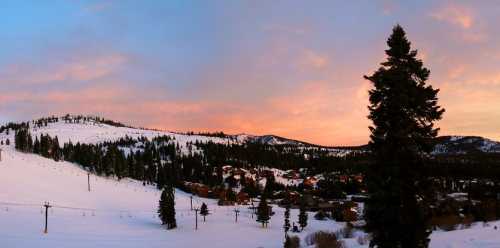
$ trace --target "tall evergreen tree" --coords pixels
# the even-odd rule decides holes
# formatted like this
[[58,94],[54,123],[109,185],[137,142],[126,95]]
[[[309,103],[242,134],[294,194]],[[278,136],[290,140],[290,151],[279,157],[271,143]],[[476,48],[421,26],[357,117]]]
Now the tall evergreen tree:
[[291,206],[287,205],[284,214],[284,226],[283,226],[285,234],[285,238],[289,237],[288,236],[288,231],[290,230],[290,226],[291,228],[289,217],[290,219],[290,207]]
[[269,207],[267,203],[267,200],[264,194],[263,196],[262,194],[260,202],[257,208],[257,217],[256,221],[261,223],[262,225],[262,227],[267,227],[267,225],[270,219],[270,216]]
[[177,227],[175,216],[175,198],[174,189],[171,184],[167,184],[167,185],[163,191],[159,202],[159,206],[158,213],[163,225],[167,225],[167,229],[172,229]]
[[369,146],[375,158],[374,164],[370,166],[367,177],[370,196],[365,209],[365,216],[367,223],[367,228],[372,234],[371,247],[427,247],[429,242],[428,207],[426,200],[430,198],[425,179],[422,175],[423,161],[422,157],[432,149],[431,140],[437,136],[438,128],[434,128],[434,122],[440,119],[444,111],[437,103],[437,90],[426,84],[430,72],[417,57],[417,51],[410,48],[411,43],[407,40],[405,32],[401,26],[397,25],[393,28],[393,32],[387,42],[389,49],[385,51],[387,55],[387,61],[383,62],[380,68],[370,76],[365,76],[375,87],[369,91],[370,111],[369,118],[374,123],[370,128],[371,133]]
[[304,195],[301,199],[300,204],[298,219],[298,222],[302,231],[307,225],[308,219],[308,215],[306,211],[306,200]]

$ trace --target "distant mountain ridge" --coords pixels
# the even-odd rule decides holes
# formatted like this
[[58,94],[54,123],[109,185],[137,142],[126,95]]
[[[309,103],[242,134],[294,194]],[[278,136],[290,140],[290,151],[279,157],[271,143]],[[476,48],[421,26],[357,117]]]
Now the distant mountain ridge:
[[[67,137],[67,140],[95,143],[110,139],[127,136],[142,136],[151,137],[161,135],[170,135],[176,137],[178,141],[187,142],[191,142],[198,140],[205,142],[211,141],[217,143],[232,143],[255,142],[270,145],[276,145],[323,149],[329,151],[333,154],[346,154],[355,151],[363,152],[368,150],[367,145],[351,146],[324,146],[298,140],[283,137],[275,135],[259,135],[243,134],[229,135],[221,132],[209,133],[196,133],[192,132],[182,133],[143,128],[138,128],[126,125],[115,121],[93,116],[71,115],[67,115],[59,117],[50,117],[29,121],[34,133],[48,133],[52,135]],[[443,154],[491,153],[500,153],[500,142],[477,136],[441,136],[436,139],[435,147],[432,154],[436,155]],[[11,123],[0,127],[0,134],[6,129],[16,127],[20,123]],[[80,141],[76,138],[80,136]],[[39,126],[34,128],[35,124]]]
[[477,136],[441,136],[436,139],[436,144],[433,153],[436,154],[457,154],[476,153],[480,152],[487,153],[500,153],[500,142]]

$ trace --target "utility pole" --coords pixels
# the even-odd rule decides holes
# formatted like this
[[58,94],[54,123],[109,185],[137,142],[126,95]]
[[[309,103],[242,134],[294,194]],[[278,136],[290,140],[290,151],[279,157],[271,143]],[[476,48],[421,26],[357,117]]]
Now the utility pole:
[[254,208],[254,202],[252,197],[251,200],[251,217],[253,220],[254,214],[254,210],[255,206]]
[[90,193],[90,172],[88,172],[88,190]]
[[235,215],[235,221],[237,224],[238,218],[238,217],[240,210],[236,208],[234,209]]
[[53,207],[48,203],[50,202],[45,202],[44,206],[45,208],[45,228],[44,232],[45,234],[48,233],[48,208]]
[[192,212],[193,209],[193,195],[190,195],[190,208]]
[[199,229],[198,228],[198,217],[197,219],[199,209],[197,208],[194,209],[195,213],[195,224],[196,222],[195,226],[195,230]]

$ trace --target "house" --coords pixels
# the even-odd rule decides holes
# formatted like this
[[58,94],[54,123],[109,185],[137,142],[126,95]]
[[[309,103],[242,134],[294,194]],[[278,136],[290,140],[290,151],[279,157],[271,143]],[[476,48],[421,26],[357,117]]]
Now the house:
[[349,177],[346,175],[340,175],[339,178],[339,182],[343,183],[347,183],[349,181]]
[[190,192],[197,195],[201,197],[205,197],[205,198],[209,196],[211,191],[209,187],[206,185],[199,183],[185,182],[184,185],[188,188]]
[[363,179],[363,175],[359,174],[360,175],[355,175],[354,178],[354,180],[358,182],[358,183],[362,183],[364,178]]
[[238,204],[243,204],[245,205],[249,203],[250,199],[249,195],[247,195],[249,194],[241,191],[237,194],[237,200]]
[[289,179],[300,179],[300,173],[294,170],[288,170],[283,176],[284,178]]
[[246,172],[246,171],[240,168],[237,168],[233,170],[233,175],[243,177],[241,176],[245,176]]
[[228,165],[226,165],[222,167],[224,173],[226,174],[232,171],[232,166]]
[[195,191],[197,195],[201,197],[205,197],[205,198],[209,196],[210,188],[208,186],[204,185],[201,184],[196,187],[196,191]]
[[274,172],[271,170],[262,170],[260,173],[260,177],[272,177],[274,176]]
[[358,217],[357,219],[358,214],[355,208],[346,208],[342,210],[342,215],[343,221],[348,222],[350,222],[357,221]]
[[245,177],[245,181],[246,185],[251,185],[249,184],[255,185],[255,180],[253,178],[249,177]]
[[318,180],[316,177],[312,176],[310,177],[308,177],[305,179],[303,181],[304,186],[310,187],[314,187],[316,184]]

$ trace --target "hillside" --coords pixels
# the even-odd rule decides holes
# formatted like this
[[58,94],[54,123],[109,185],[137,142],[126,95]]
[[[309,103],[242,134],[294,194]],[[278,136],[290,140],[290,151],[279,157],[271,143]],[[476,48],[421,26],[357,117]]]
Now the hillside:
[[[113,121],[101,121],[93,119],[94,117],[87,119],[75,116],[63,116],[51,121],[41,122],[41,125],[34,125],[32,120],[31,122],[30,129],[33,139],[41,134],[47,134],[53,137],[57,136],[61,145],[68,142],[87,144],[95,144],[107,141],[115,141],[121,138],[129,137],[136,139],[142,137],[150,139],[159,136],[171,136],[175,142],[179,144],[184,152],[187,143],[202,142],[202,143],[211,142],[221,144],[242,144],[246,142],[254,142],[262,144],[298,147],[305,149],[320,149],[328,152],[333,156],[343,156],[357,150],[359,150],[363,147],[346,148],[326,147],[312,144],[305,142],[294,140],[273,135],[264,135],[260,136],[247,134],[229,135],[224,134],[218,135],[214,135],[189,133],[182,133],[159,130],[129,127]],[[5,131],[0,131],[0,139],[13,138],[12,132],[7,138]]]
[[[115,141],[121,138],[128,137],[136,139],[140,137],[151,139],[158,136],[170,136],[179,144],[184,152],[187,143],[202,142],[202,143],[211,142],[222,144],[241,144],[247,142],[253,142],[275,146],[284,146],[297,147],[305,150],[312,149],[327,151],[331,156],[343,156],[356,152],[363,152],[367,150],[366,145],[345,147],[327,147],[297,140],[282,137],[274,135],[257,135],[245,134],[229,135],[221,133],[217,135],[172,132],[168,131],[129,127],[120,123],[108,120],[106,121],[101,121],[89,118],[88,120],[79,119],[75,116],[67,116],[65,117],[60,117],[54,122],[48,122],[44,125],[36,126],[30,124],[30,130],[33,138],[42,134],[47,134],[53,137],[57,136],[61,144],[68,142],[88,144],[95,144],[107,141]],[[462,154],[482,152],[485,153],[500,153],[500,142],[481,137],[473,136],[441,136],[436,139],[433,154]],[[6,139],[5,129],[2,133],[0,130],[0,139]],[[13,139],[13,133],[8,137]]]
[[481,137],[473,136],[442,136],[437,138],[437,143],[434,149],[434,154],[457,154],[476,153],[480,152],[487,153],[500,153],[500,142],[495,141]]
[[[276,213],[272,218],[268,228],[264,229],[252,218],[251,213],[245,206],[238,206],[241,212],[238,223],[234,222],[234,207],[219,207],[214,200],[194,197],[194,205],[198,206],[203,202],[207,203],[211,212],[204,224],[199,218],[199,230],[194,230],[194,215],[190,210],[189,195],[180,191],[176,192],[177,229],[168,231],[162,227],[156,213],[157,204],[160,192],[153,186],[143,186],[140,182],[128,179],[118,180],[91,175],[91,191],[87,191],[87,173],[78,166],[67,162],[58,162],[35,155],[22,153],[14,150],[12,146],[2,145],[2,159],[0,163],[0,226],[0,247],[17,248],[38,247],[42,248],[115,247],[200,247],[204,246],[225,248],[236,247],[250,248],[259,247],[282,247],[282,239],[283,209],[274,205],[273,209]],[[488,226],[476,225],[471,229],[448,232],[437,231],[432,234],[431,247],[496,247],[500,241],[500,237],[492,227],[500,223],[494,222]],[[317,230],[335,231],[343,227],[344,223],[332,221],[316,221],[309,212],[309,226],[299,235],[303,241],[305,236]],[[47,201],[53,206],[49,211],[49,234],[43,234],[44,216],[42,204]],[[366,235],[358,231],[353,238],[344,240],[348,247],[363,247],[356,242],[356,237]],[[296,221],[297,210],[291,210],[292,221]],[[72,137],[82,137],[77,130]]]
[[[207,222],[203,223],[200,218],[199,229],[194,231],[195,217],[190,210],[189,195],[180,191],[176,191],[176,206],[178,229],[168,231],[161,226],[156,211],[160,192],[152,186],[143,186],[140,182],[124,179],[120,181],[91,175],[91,191],[87,192],[87,172],[68,162],[58,162],[35,155],[21,153],[3,145],[4,152],[0,164],[0,212],[0,247],[18,248],[25,247],[190,247],[201,247],[210,243],[209,247],[281,247],[283,234],[282,228],[283,220],[283,210],[275,206],[273,210],[277,213],[272,218],[268,228],[264,229],[251,217],[250,212],[245,206],[238,207],[241,211],[238,223],[234,222],[234,207],[217,207],[215,200],[195,198],[194,205],[198,206],[203,202],[207,203],[212,214],[207,217]],[[335,230],[341,228],[344,224],[331,221],[316,221],[310,216],[310,225],[301,236],[316,230]],[[47,200],[54,206],[49,212],[49,234],[43,234],[44,217],[41,205]],[[292,218],[296,218],[298,212],[292,209]]]

